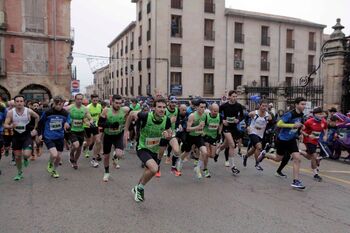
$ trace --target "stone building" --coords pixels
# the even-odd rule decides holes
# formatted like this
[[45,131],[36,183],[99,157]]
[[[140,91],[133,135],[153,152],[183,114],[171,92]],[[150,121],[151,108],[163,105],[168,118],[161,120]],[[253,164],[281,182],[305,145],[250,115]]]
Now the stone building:
[[94,89],[94,93],[98,95],[100,99],[101,98],[104,99],[108,99],[110,95],[110,70],[109,65],[107,65],[93,72],[94,77],[93,81]]
[[70,98],[71,66],[71,56],[74,40],[74,36],[72,33],[70,21],[70,0],[0,0],[0,93],[8,98],[11,98],[18,94],[23,94],[26,98],[48,101],[52,96],[60,94],[67,98]]
[[[132,0],[136,5],[136,21],[129,24],[109,45],[111,61],[109,94],[113,92],[126,96],[134,96],[158,93],[167,94],[171,93],[180,97],[187,97],[191,95],[199,95],[210,98],[220,97],[228,90],[246,85],[253,86],[291,85],[297,82],[300,77],[308,74],[314,69],[320,55],[320,50],[323,40],[323,25],[295,18],[231,9],[225,9],[225,0],[202,0],[194,1],[172,0]],[[317,81],[321,81],[322,71],[312,77]]]

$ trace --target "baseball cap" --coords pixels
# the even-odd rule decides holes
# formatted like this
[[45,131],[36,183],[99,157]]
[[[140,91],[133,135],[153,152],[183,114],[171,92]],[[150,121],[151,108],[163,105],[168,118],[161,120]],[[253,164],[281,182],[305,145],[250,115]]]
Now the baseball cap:
[[170,102],[178,102],[177,98],[175,96],[171,96],[169,99]]

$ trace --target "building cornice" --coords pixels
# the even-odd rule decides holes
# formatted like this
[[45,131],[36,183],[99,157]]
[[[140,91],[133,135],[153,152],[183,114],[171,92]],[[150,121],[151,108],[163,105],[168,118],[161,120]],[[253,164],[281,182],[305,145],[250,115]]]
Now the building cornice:
[[137,22],[133,21],[117,36],[111,43],[109,43],[107,47],[110,48],[124,36],[129,32],[136,27],[136,23]]
[[226,8],[225,11],[225,15],[228,17],[237,16],[247,18],[262,20],[270,21],[280,23],[286,23],[290,24],[306,26],[319,28],[322,29],[326,28],[328,26],[320,24],[300,19],[296,18],[277,15],[263,13],[250,11],[240,10],[236,9]]
[[70,38],[72,37],[57,36],[55,37],[50,35],[46,35],[32,34],[22,33],[7,31],[0,31],[0,35],[3,36],[12,36],[24,38],[42,40],[50,40],[63,41],[71,43],[74,41]]

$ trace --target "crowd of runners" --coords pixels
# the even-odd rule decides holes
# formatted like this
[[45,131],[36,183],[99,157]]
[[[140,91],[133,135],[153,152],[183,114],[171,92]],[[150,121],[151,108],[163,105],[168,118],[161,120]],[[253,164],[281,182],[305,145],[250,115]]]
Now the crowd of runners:
[[[240,173],[238,161],[242,161],[242,167],[248,167],[248,157],[254,156],[255,160],[254,168],[263,172],[263,159],[270,159],[281,163],[274,175],[284,178],[288,176],[282,172],[290,160],[293,164],[292,187],[298,189],[306,189],[299,175],[302,155],[309,160],[315,181],[321,182],[322,178],[319,174],[320,161],[329,155],[329,147],[322,153],[318,153],[319,142],[326,142],[333,137],[328,129],[335,127],[337,120],[332,116],[337,110],[332,108],[328,113],[319,107],[314,109],[310,115],[304,116],[306,101],[302,96],[295,99],[293,109],[287,112],[274,112],[266,100],[260,100],[256,108],[250,111],[237,102],[237,93],[230,90],[225,101],[208,104],[206,100],[200,97],[192,98],[188,104],[182,104],[173,96],[166,98],[159,96],[142,101],[136,99],[126,100],[119,95],[113,95],[110,102],[101,101],[97,95],[92,95],[89,103],[82,94],[76,94],[74,100],[68,101],[59,96],[54,97],[47,108],[43,109],[39,102],[25,100],[24,96],[19,95],[6,103],[0,103],[0,139],[1,157],[12,157],[12,164],[17,166],[17,173],[13,180],[18,181],[24,178],[24,168],[29,166],[30,160],[34,160],[43,153],[43,144],[47,147],[49,154],[47,170],[52,177],[59,178],[59,168],[64,150],[69,150],[69,161],[73,169],[79,169],[79,159],[82,155],[90,160],[91,167],[98,168],[101,164],[104,168],[103,181],[108,183],[110,175],[110,161],[114,168],[121,168],[120,159],[124,156],[125,150],[135,150],[144,170],[140,179],[132,190],[136,202],[143,202],[145,185],[155,176],[161,177],[160,163],[163,157],[166,164],[171,164],[171,173],[178,177],[182,176],[184,161],[194,160],[194,175],[199,179],[212,177],[209,160],[217,162],[222,150],[225,157],[224,164],[235,176]],[[249,141],[246,151],[243,155],[241,149],[247,137]],[[301,150],[300,142],[305,143],[306,150]]]

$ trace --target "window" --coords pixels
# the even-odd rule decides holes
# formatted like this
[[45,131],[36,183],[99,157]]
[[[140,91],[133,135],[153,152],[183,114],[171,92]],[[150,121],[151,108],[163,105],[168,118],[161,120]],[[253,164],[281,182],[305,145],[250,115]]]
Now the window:
[[173,37],[177,37],[182,38],[182,17],[177,15],[172,15],[171,18],[171,36]]
[[147,39],[148,42],[151,38],[151,20],[149,17],[148,24]]
[[308,45],[309,50],[314,51],[316,50],[315,33],[313,32],[309,32],[309,47]]
[[148,15],[151,11],[151,4],[150,0],[147,4],[147,13]]
[[203,94],[206,95],[214,95],[214,75],[212,74],[204,74],[204,89]]
[[48,47],[47,43],[37,42],[29,42],[25,41],[24,43],[23,41],[23,58],[24,56],[23,65],[23,72],[25,73],[38,74],[46,74],[48,71]]
[[308,72],[309,74],[313,72],[314,72],[314,71],[316,68],[314,64],[314,55],[309,55],[308,58]]
[[140,25],[139,30],[138,45],[141,46],[142,44],[142,25]]
[[269,27],[265,26],[262,26],[261,29],[261,45],[266,46],[270,46],[270,37],[268,35]]
[[244,62],[242,58],[243,54],[243,49],[235,49],[234,52],[234,69],[239,70],[245,69],[244,68]]
[[287,53],[286,56],[286,72],[291,73],[295,72],[294,71],[293,56],[293,54],[291,53]]
[[183,7],[183,0],[171,0],[171,8],[180,9],[184,8]]
[[287,35],[286,40],[287,48],[291,48],[294,49],[295,47],[295,41],[293,39],[293,30],[291,29],[287,29]]
[[205,2],[204,11],[207,13],[215,13],[215,7],[214,0],[205,0],[204,4]]
[[151,73],[148,73],[148,84],[146,90],[147,91],[147,95],[151,95]]
[[138,95],[142,95],[142,75],[140,75],[139,78],[139,84],[138,91]]
[[234,28],[235,33],[234,38],[235,36],[235,43],[244,43],[243,25],[243,23],[235,22],[235,30]]
[[175,95],[179,96],[182,95],[182,76],[181,72],[171,72],[170,81],[170,89],[171,95]]
[[234,90],[237,90],[237,87],[242,85],[242,75],[234,75]]
[[269,85],[269,80],[268,76],[261,76],[261,87],[268,87]]
[[44,33],[45,17],[46,13],[45,8],[46,10],[46,0],[27,0],[22,2],[24,2],[24,8],[25,14],[24,16],[25,20],[25,31],[29,32]]
[[174,67],[182,67],[182,63],[181,48],[181,44],[171,44],[171,66]]
[[287,87],[291,87],[292,86],[292,82],[293,78],[291,77],[286,77],[286,85]]
[[205,19],[204,30],[204,38],[205,40],[209,40],[214,41],[215,39],[214,22],[214,20],[209,19]]
[[214,47],[205,46],[204,49],[204,68],[207,68],[211,69],[215,68],[215,58],[213,57]]
[[270,65],[268,61],[268,51],[261,51],[261,71],[269,71]]

